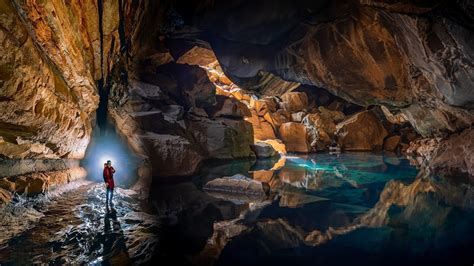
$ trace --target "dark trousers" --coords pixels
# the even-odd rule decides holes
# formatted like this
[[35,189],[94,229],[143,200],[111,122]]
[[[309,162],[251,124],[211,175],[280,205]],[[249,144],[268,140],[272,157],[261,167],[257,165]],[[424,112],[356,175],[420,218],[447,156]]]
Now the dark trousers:
[[112,203],[113,193],[113,188],[107,188],[106,191],[106,200],[107,204],[109,202],[109,198],[110,198],[110,202]]

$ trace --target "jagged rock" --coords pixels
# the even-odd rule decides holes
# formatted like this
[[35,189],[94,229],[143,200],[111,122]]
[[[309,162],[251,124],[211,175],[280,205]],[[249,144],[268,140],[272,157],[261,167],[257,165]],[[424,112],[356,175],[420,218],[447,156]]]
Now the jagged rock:
[[278,154],[276,150],[274,149],[272,145],[268,144],[269,143],[259,141],[252,145],[251,146],[252,149],[255,153],[258,159],[259,158],[268,158],[276,156]]
[[398,146],[400,142],[401,137],[399,136],[391,136],[387,138],[386,138],[383,145],[383,149],[387,151],[395,151]]
[[288,122],[281,125],[279,129],[279,133],[284,144],[285,144],[287,152],[298,152],[305,153],[309,152],[306,133],[306,129],[304,125],[298,123],[292,122]]
[[315,150],[327,150],[328,146],[332,144],[334,140],[334,135],[336,130],[336,126],[333,119],[330,116],[321,114],[320,112],[315,114],[310,114],[305,117],[302,122],[305,126],[307,130],[308,134],[308,139],[311,147]]
[[301,111],[307,108],[309,103],[308,102],[308,98],[305,92],[289,92],[284,94],[281,97],[282,102],[280,103],[281,107],[282,108],[288,111],[293,113]]
[[257,196],[264,197],[268,194],[269,188],[268,184],[258,181],[249,178],[240,174],[235,175],[230,177],[224,177],[215,179],[205,184],[204,190],[209,191],[214,191],[233,194],[233,193],[240,194],[244,194],[252,196]]
[[388,134],[387,130],[383,126],[372,111],[364,111],[350,117],[336,126],[337,130],[336,132],[338,144],[345,150],[361,151],[378,150],[382,149],[384,139]]

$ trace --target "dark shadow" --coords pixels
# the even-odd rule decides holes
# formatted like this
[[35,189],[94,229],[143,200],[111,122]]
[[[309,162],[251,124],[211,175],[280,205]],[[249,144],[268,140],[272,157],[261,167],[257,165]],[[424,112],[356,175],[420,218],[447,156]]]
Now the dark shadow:
[[103,265],[127,265],[131,263],[127,248],[125,242],[125,237],[122,229],[120,223],[117,218],[117,214],[116,210],[112,206],[110,209],[107,205],[106,209],[106,213],[104,219],[104,229],[103,250]]

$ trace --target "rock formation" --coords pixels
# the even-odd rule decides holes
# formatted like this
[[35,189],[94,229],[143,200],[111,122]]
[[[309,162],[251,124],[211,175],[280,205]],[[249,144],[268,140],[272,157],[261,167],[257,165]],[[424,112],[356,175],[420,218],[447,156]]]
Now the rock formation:
[[[189,175],[195,172],[205,159],[229,159],[255,156],[250,146],[263,140],[279,152],[325,151],[330,145],[338,144],[346,150],[369,150],[380,149],[404,151],[412,141],[412,151],[416,149],[418,134],[434,143],[431,169],[450,175],[462,173],[472,176],[471,130],[474,119],[472,86],[474,78],[472,34],[474,16],[469,1],[436,1],[423,5],[416,1],[303,1],[296,4],[286,1],[273,1],[270,9],[265,1],[205,1],[166,3],[159,1],[50,1],[0,0],[0,158],[16,160],[83,160],[94,126],[109,118],[132,152],[140,158],[138,190],[146,190],[153,176]],[[69,168],[57,170],[52,167],[40,171],[46,175],[62,170],[66,175]],[[442,160],[455,153],[448,162]]]

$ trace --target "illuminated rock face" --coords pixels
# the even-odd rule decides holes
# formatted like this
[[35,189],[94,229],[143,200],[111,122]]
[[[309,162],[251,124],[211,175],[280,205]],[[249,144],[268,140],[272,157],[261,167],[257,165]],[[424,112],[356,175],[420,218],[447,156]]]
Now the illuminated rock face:
[[[49,1],[41,4],[32,2],[21,2],[14,5],[9,1],[2,0],[0,4],[1,8],[0,23],[2,30],[0,37],[1,46],[0,65],[0,125],[0,155],[13,159],[36,158],[74,158],[81,159],[89,142],[91,130],[91,114],[97,108],[98,98],[94,82],[100,74],[100,64],[99,34],[97,24],[97,10],[92,1],[88,4],[88,9],[83,9],[76,0],[69,7],[60,1]],[[67,12],[71,8],[78,11],[81,16],[77,16]]]
[[387,131],[373,113],[372,111],[364,111],[353,116],[342,122],[337,125],[338,144],[345,150],[356,151],[360,151],[381,150],[384,142],[384,138],[388,135]]

